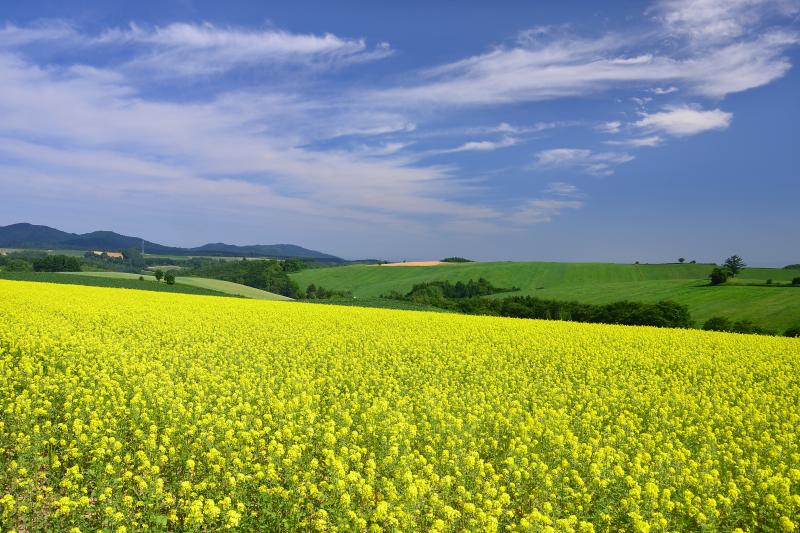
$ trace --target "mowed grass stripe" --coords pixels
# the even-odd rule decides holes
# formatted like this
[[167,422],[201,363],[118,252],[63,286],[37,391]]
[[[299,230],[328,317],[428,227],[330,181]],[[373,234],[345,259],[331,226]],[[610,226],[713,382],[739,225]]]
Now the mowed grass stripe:
[[[252,287],[227,281],[213,279],[184,276],[177,275],[176,280],[176,285],[188,286],[204,290],[207,290],[234,296],[241,296],[246,298],[264,300],[276,300],[285,301],[291,299],[284,296],[265,291]],[[66,275],[73,275],[138,280],[140,275],[136,274],[121,272],[99,272],[62,273]],[[144,275],[145,279],[148,279],[148,275]]]

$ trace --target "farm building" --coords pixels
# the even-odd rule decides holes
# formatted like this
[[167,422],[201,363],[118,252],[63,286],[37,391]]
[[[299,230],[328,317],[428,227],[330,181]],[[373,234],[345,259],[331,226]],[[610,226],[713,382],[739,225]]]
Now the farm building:
[[123,254],[119,252],[115,252],[97,251],[96,250],[92,252],[92,253],[97,256],[101,256],[104,254],[108,257],[114,259],[124,259],[124,255]]

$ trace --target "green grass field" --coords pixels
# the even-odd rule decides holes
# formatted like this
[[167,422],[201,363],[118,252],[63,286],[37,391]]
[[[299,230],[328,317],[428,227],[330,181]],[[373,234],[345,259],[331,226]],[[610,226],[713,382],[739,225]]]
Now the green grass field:
[[314,300],[300,300],[304,303],[325,304],[377,308],[401,310],[438,312],[451,312],[431,305],[407,301],[375,297],[367,297],[365,298],[354,298],[350,299],[338,298],[328,300],[324,299]]
[[750,320],[759,326],[781,330],[800,324],[800,288],[784,286],[749,286],[771,279],[777,283],[789,283],[800,271],[763,268],[747,268],[730,285],[709,287],[707,277],[713,266],[705,264],[670,264],[642,265],[599,263],[560,263],[500,262],[450,264],[427,267],[348,266],[305,270],[291,276],[303,288],[312,283],[334,290],[350,290],[356,298],[374,298],[392,290],[407,291],[416,283],[438,280],[463,281],[484,277],[498,287],[520,287],[520,292],[499,294],[494,297],[525,295],[564,300],[574,300],[590,303],[605,303],[622,300],[649,302],[668,299],[688,305],[693,318],[700,324],[712,316],[725,316],[735,320]]
[[[245,297],[245,298],[265,300],[290,300],[290,298],[251,287],[227,281],[207,278],[201,278],[185,276],[177,276],[175,286],[181,286],[192,287],[196,289],[211,291],[228,295]],[[134,280],[138,281],[139,274],[119,272],[98,271],[96,272],[64,273],[61,275],[76,275],[82,277],[98,277],[130,280]],[[151,275],[145,274],[145,279],[153,279],[152,283],[156,283]],[[166,285],[163,281],[161,284]]]
[[130,274],[133,277],[113,276],[97,276],[95,272],[76,273],[24,272],[0,272],[0,279],[54,283],[119,288],[164,292],[227,297],[232,296],[231,294],[202,287],[182,284],[168,285],[164,283],[158,283],[151,277],[144,276],[145,280],[139,280],[137,275]]

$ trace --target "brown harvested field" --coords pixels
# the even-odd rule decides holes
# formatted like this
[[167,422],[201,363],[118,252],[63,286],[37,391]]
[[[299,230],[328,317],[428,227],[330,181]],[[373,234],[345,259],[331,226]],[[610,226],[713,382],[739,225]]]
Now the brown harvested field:
[[409,262],[387,263],[377,266],[386,266],[390,267],[397,266],[418,267],[433,266],[439,265],[444,263],[441,261],[411,261]]

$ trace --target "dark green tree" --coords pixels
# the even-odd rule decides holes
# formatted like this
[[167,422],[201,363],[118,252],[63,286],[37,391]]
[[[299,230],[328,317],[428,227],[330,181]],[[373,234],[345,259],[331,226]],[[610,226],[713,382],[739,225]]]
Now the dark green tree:
[[130,247],[123,250],[122,252],[126,262],[128,262],[131,267],[144,267],[146,263],[145,262],[141,250],[137,247]]
[[167,271],[164,275],[164,278],[165,282],[169,285],[171,285],[175,284],[175,275],[174,271],[170,270],[171,271]]
[[13,259],[8,259],[3,267],[4,270],[8,272],[29,272],[33,270],[31,263],[22,259],[15,259],[11,258]]
[[709,331],[732,331],[733,326],[729,319],[725,317],[716,316],[708,319],[703,325],[703,329]]
[[156,269],[154,274],[157,281],[161,281],[164,277],[164,271],[160,269]]
[[683,263],[685,262],[685,258],[681,257],[677,259],[679,263]]
[[289,273],[298,272],[308,268],[307,263],[301,259],[295,258],[291,258],[283,261],[282,264],[282,268],[284,272]]
[[724,284],[728,279],[730,272],[725,268],[715,267],[712,271],[709,276],[711,285],[717,285]]
[[737,255],[733,255],[726,259],[723,265],[729,272],[732,278],[741,272],[741,271],[746,265],[741,257]]
[[38,272],[77,272],[81,270],[81,263],[80,258],[63,255],[49,255],[39,258],[33,260],[33,269]]

